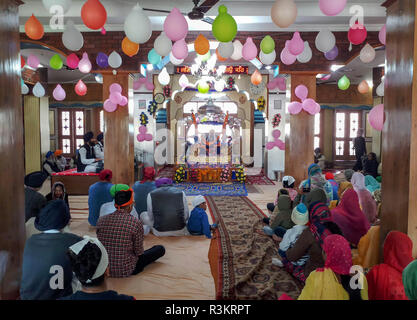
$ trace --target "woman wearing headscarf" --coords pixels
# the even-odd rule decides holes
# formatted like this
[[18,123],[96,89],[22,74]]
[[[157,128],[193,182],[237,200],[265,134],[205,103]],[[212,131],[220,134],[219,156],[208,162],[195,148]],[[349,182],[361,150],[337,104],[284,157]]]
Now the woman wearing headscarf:
[[350,182],[354,172],[355,172],[355,171],[351,169],[347,169],[344,171],[344,175],[346,179],[346,181]]
[[335,209],[331,210],[333,222],[334,222],[339,226],[342,231],[345,238],[351,243],[357,246],[362,236],[366,234],[370,228],[370,224],[366,217],[362,211],[359,206],[359,201],[358,196],[354,190],[348,189],[343,195],[340,203]]
[[[323,189],[326,194],[327,199],[326,204],[330,204],[333,199],[333,189],[331,184],[323,177],[321,168],[316,164],[311,164],[308,169],[308,179],[303,181],[300,185],[298,189],[309,191],[316,189]],[[301,197],[301,202],[303,202],[304,194]],[[299,203],[296,197],[295,202]]]
[[330,202],[329,209],[331,210],[335,208],[336,208],[339,203],[341,198],[342,198],[344,192],[349,189],[353,189],[351,182],[346,181],[342,181],[339,186],[338,191],[338,200],[334,200]]
[[365,185],[368,190],[372,193],[377,190],[380,189],[381,189],[381,184],[373,177],[369,175],[366,175],[365,178]]
[[[319,268],[312,272],[306,280],[306,284],[297,300],[368,300],[367,283],[366,278],[361,272],[355,275],[351,275],[352,260],[350,246],[346,239],[340,235],[333,234],[326,237],[324,241],[323,248],[325,259],[324,268]],[[358,277],[358,288],[354,289],[350,284],[353,277]]]
[[402,280],[402,274],[405,267],[413,260],[412,253],[413,244],[410,238],[406,234],[396,231],[391,231],[385,239],[383,252],[384,256],[384,263],[374,266],[366,276],[368,281],[369,289],[369,300],[408,300],[404,290],[404,286]]
[[139,215],[143,212],[147,210],[147,198],[149,193],[156,189],[154,178],[156,173],[154,167],[144,167],[144,173],[142,181],[137,181],[132,188],[134,190],[135,198],[135,208]]
[[[340,229],[335,224],[331,222],[331,213],[325,203],[326,199],[326,195],[322,189],[315,189],[306,196],[306,201],[305,203],[309,211],[309,221],[308,228],[303,231],[293,246],[286,251],[285,257],[283,257],[282,262],[287,271],[303,283],[310,273],[319,267],[323,267],[324,263],[321,251],[321,247],[325,238],[332,233],[341,233]],[[292,263],[297,261],[308,254],[309,258],[308,261],[302,266],[296,266]]]
[[415,260],[409,264],[404,270],[402,274],[402,277],[405,293],[409,300],[417,300],[417,260]]
[[352,259],[354,265],[359,265],[368,270],[379,263],[380,237],[380,225],[371,226],[371,227],[365,235],[359,241],[357,250],[355,249],[352,250]]
[[352,177],[351,181],[354,189],[358,196],[360,206],[363,212],[371,224],[375,223],[377,220],[377,207],[376,202],[369,191],[366,189],[365,182],[365,177],[360,172],[355,172]]
[[110,193],[110,190],[113,185],[111,182],[112,176],[112,170],[103,170],[99,175],[100,181],[90,186],[89,191],[88,200],[89,212],[88,221],[91,226],[96,226],[98,220],[100,215],[100,209],[103,204],[114,201]]
[[53,185],[50,193],[46,195],[47,202],[59,199],[64,200],[68,207],[69,207],[68,195],[66,192],[65,185],[61,182],[57,182],[53,184]]

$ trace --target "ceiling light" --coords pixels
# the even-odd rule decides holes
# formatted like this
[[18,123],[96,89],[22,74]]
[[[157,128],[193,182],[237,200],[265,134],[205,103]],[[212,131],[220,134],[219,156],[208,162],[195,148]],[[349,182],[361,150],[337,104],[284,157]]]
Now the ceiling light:
[[334,72],[341,68],[342,68],[346,65],[332,65],[331,68],[332,71]]
[[269,65],[265,67],[266,70],[270,70],[272,67]]

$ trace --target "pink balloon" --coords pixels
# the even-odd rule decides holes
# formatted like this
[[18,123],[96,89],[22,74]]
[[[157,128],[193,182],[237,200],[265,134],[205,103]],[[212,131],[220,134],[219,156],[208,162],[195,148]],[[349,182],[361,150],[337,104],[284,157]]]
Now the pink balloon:
[[117,83],[114,83],[110,85],[109,89],[110,93],[116,92],[121,93],[122,93],[122,89],[121,85]]
[[[177,8],[173,8],[172,10],[166,18],[164,22],[164,31],[166,35],[169,39],[173,41],[177,41],[185,38],[188,32],[188,24],[183,14]],[[174,55],[178,59],[183,59],[178,57]]]
[[123,96],[122,97],[119,103],[120,106],[126,106],[128,104],[128,100],[127,97]]
[[279,90],[282,91],[286,91],[286,82],[285,78],[276,78],[278,79],[277,81]]
[[295,32],[292,39],[290,41],[288,45],[288,49],[291,54],[295,56],[297,56],[301,54],[304,50],[304,42],[301,37],[299,32]]
[[153,137],[152,134],[146,134],[145,136],[145,140],[148,141],[152,141]]
[[281,134],[280,130],[276,129],[278,130],[274,130],[272,133],[272,135],[276,141],[281,135]]
[[280,55],[281,60],[284,64],[289,65],[293,64],[296,61],[297,57],[291,54],[286,46],[282,51]]
[[385,105],[381,104],[371,108],[373,109],[369,112],[369,116],[368,119],[370,125],[376,130],[381,131],[383,130],[384,122],[384,106]]
[[78,66],[80,60],[79,60],[78,56],[74,53],[73,53],[69,55],[68,55],[66,60],[68,67],[72,69],[76,69]]
[[323,13],[328,16],[335,16],[342,12],[346,6],[347,0],[320,0],[319,3],[320,8]]
[[143,134],[139,134],[137,135],[137,139],[139,142],[143,142],[144,140],[144,135]]
[[304,100],[302,104],[302,108],[306,111],[312,115],[316,114],[315,113],[316,107],[316,103],[314,99],[309,98],[309,99]]
[[117,109],[117,105],[112,103],[108,98],[104,103],[103,107],[105,111],[109,112],[113,112]]
[[142,134],[146,134],[147,130],[146,126],[140,126],[139,129],[139,133]]
[[381,29],[379,33],[379,41],[383,44],[385,45],[386,43],[386,24],[384,24],[384,25]]
[[277,81],[275,80],[277,79],[275,79],[271,80],[267,85],[267,88],[270,90],[274,90],[278,85]]
[[179,60],[186,59],[188,55],[188,48],[187,43],[186,43],[184,38],[175,42],[173,46],[172,47],[172,53],[175,58]]
[[288,111],[292,114],[294,115],[300,113],[303,108],[301,103],[299,102],[291,102],[288,107]]
[[248,37],[242,49],[242,55],[245,60],[250,61],[256,58],[258,53],[258,51],[256,46],[254,43],[252,38],[250,37]]
[[146,82],[145,86],[147,90],[151,91],[155,89],[153,88],[155,88],[153,83],[151,82]]
[[118,105],[116,104],[120,104],[122,97],[122,95],[118,92],[113,92],[111,93],[109,98],[112,103]]
[[276,146],[281,150],[285,150],[285,143],[283,141],[279,140],[276,141]]
[[302,100],[302,101],[306,99],[308,95],[308,88],[304,85],[298,85],[295,89],[295,94],[298,98]]
[[320,104],[316,103],[316,107],[313,114],[315,114],[320,113],[321,109],[321,108]]
[[267,150],[272,150],[275,146],[275,142],[268,142],[266,145]]
[[40,63],[38,57],[32,54],[30,55],[29,56],[27,60],[27,65],[34,69],[37,69]]
[[59,101],[63,101],[66,97],[66,93],[65,91],[59,83],[53,91],[53,96],[55,100]]

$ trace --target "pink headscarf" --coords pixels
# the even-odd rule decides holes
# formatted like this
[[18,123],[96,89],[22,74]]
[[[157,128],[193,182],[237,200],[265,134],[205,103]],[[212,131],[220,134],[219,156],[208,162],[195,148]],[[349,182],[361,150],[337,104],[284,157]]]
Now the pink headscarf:
[[352,264],[352,256],[350,246],[347,240],[343,236],[335,234],[332,234],[325,238],[323,248],[326,254],[325,268],[330,268],[334,272],[338,274],[345,275],[349,275]]
[[359,206],[359,201],[357,193],[353,189],[349,189],[344,192],[341,201],[337,207],[331,210],[333,221],[339,226],[342,231],[345,238],[350,242],[356,245],[358,245],[360,238],[366,234],[370,228],[370,224],[366,217],[362,211]]
[[362,173],[355,172],[352,177],[351,181],[352,185],[358,196],[360,205],[363,212],[371,224],[377,220],[377,206],[376,202],[368,190],[365,185],[365,178]]

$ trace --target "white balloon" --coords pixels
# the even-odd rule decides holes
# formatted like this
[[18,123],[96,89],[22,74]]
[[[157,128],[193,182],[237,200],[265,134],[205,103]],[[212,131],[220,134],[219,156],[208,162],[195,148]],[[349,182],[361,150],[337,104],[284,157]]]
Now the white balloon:
[[179,82],[180,87],[185,88],[189,85],[189,81],[187,77],[186,78],[185,74],[184,74],[180,77]]
[[135,43],[142,44],[146,42],[151,38],[152,32],[152,26],[149,17],[145,15],[142,8],[137,4],[129,14],[126,19],[124,25],[124,29],[125,33],[129,40]]
[[234,52],[234,46],[232,42],[220,42],[218,47],[218,51],[221,57],[225,58],[226,59],[230,58]]
[[383,97],[384,97],[384,81],[382,81],[380,85],[377,87],[376,92],[378,96]]
[[375,49],[367,43],[362,49],[360,53],[360,60],[364,63],[368,63],[372,62],[375,58],[376,54]]
[[214,87],[217,92],[222,92],[224,89],[226,85],[225,81],[222,78],[220,81],[216,81]]
[[336,43],[336,39],[333,33],[328,30],[323,30],[321,31],[320,31],[316,38],[315,42],[316,48],[320,51],[324,53],[328,52],[333,49]]
[[[42,0],[42,2],[44,6],[48,11],[48,13],[51,13],[51,7],[56,6],[61,6],[63,9],[63,13],[65,13],[69,10],[70,6],[71,8],[72,0]],[[56,13],[54,9],[52,13]]]
[[23,82],[21,89],[21,94],[25,95],[29,93],[29,89],[27,85],[24,83]]
[[174,65],[179,65],[183,63],[184,59],[179,59],[175,58],[175,57],[172,53],[172,51],[169,56],[170,58],[170,62]]
[[241,60],[243,58],[242,53],[243,46],[239,40],[235,40],[233,43],[234,50],[232,56],[231,54],[231,59],[237,61],[237,60]]
[[308,41],[305,41],[304,44],[304,50],[301,54],[297,56],[297,60],[301,63],[305,63],[309,62],[312,58],[312,51],[310,46],[309,45]]
[[262,52],[262,49],[259,56],[261,62],[265,65],[270,65],[274,63],[276,59],[276,52],[275,50],[269,54],[266,54]]
[[39,83],[41,82],[37,82],[33,88],[32,93],[33,91],[34,96],[38,97],[39,98],[43,97],[45,95],[45,91],[44,87]]
[[113,51],[110,55],[108,61],[109,66],[115,69],[119,68],[122,64],[122,59],[120,55],[115,51]]
[[170,82],[170,77],[167,71],[166,67],[164,67],[160,74],[158,76],[158,80],[161,85],[164,86],[168,85]]
[[68,50],[73,51],[78,51],[83,47],[84,41],[83,37],[80,31],[77,29],[72,20],[68,20],[65,30],[62,35],[62,41],[64,45]]
[[155,40],[154,44],[154,48],[157,53],[162,57],[164,57],[168,55],[171,51],[172,47],[172,41],[166,36],[164,32],[162,32]]

